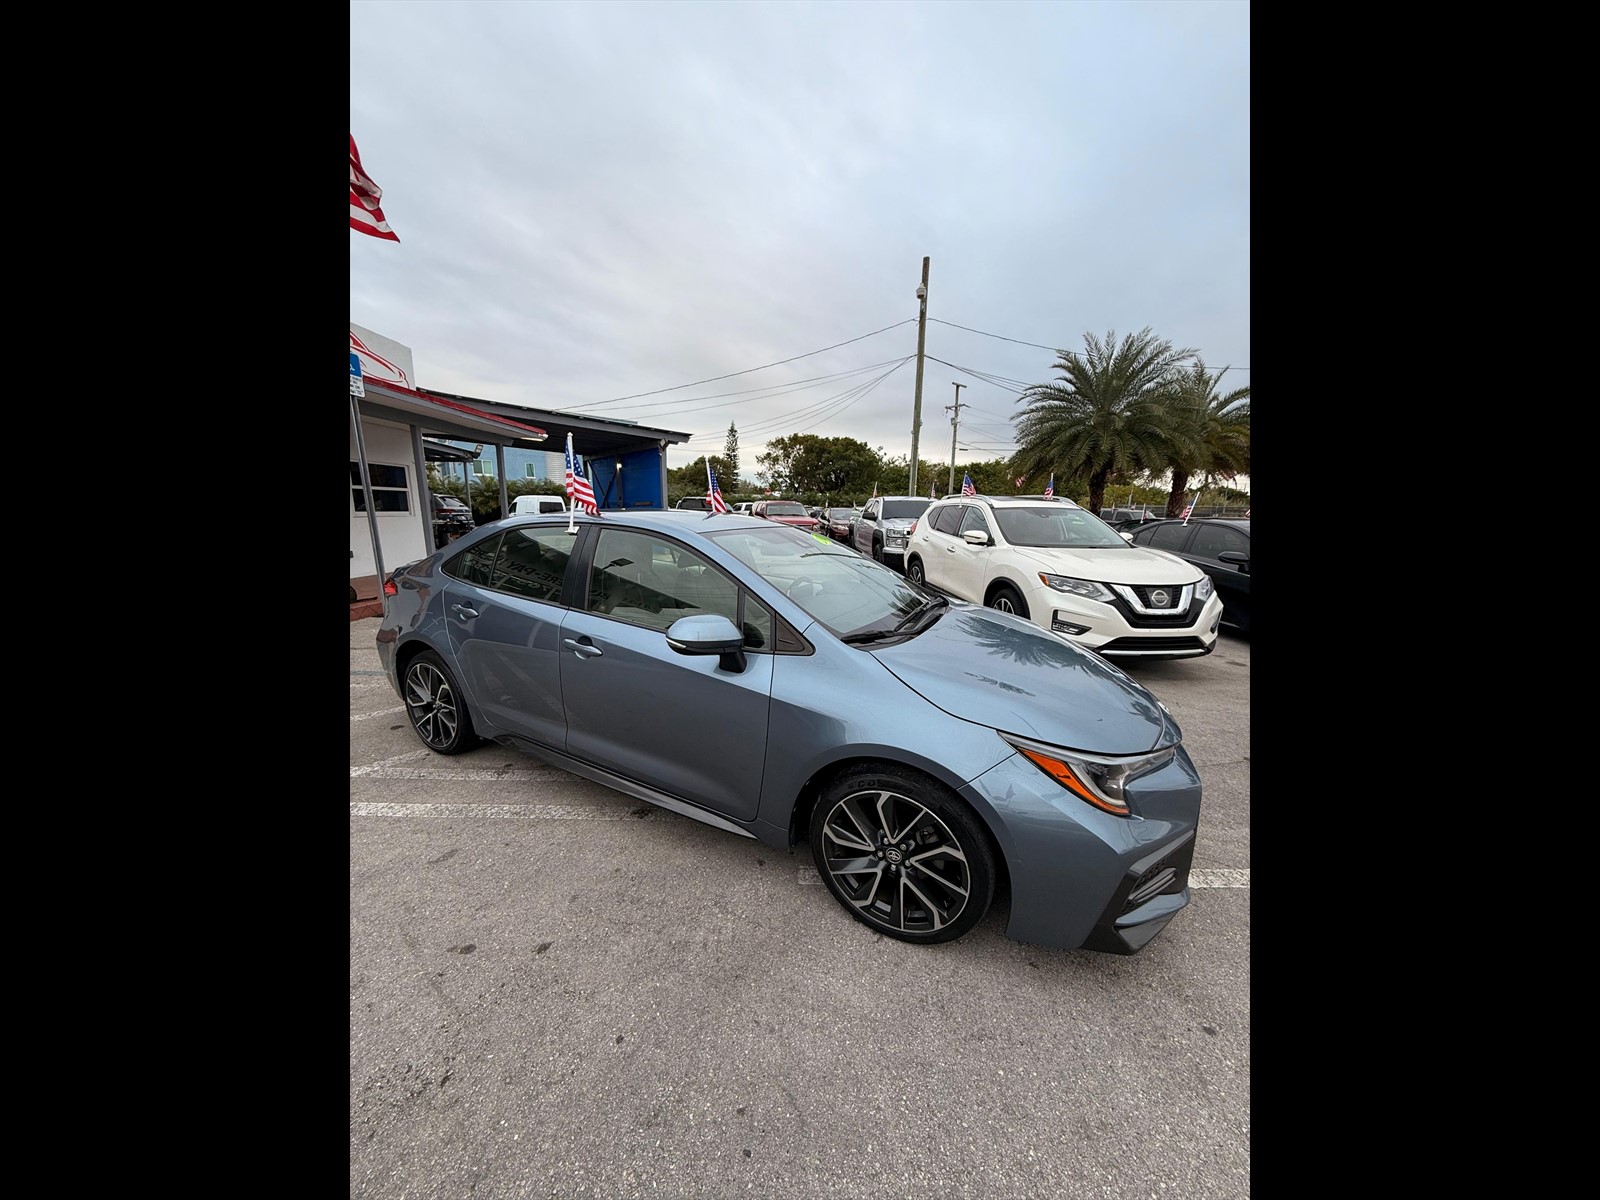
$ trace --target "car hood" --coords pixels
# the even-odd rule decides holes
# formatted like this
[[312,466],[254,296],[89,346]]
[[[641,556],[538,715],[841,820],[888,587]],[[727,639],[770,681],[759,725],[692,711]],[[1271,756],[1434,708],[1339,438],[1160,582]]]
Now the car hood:
[[1136,754],[1179,743],[1182,731],[1148,690],[1099,656],[1073,646],[1019,618],[977,606],[953,606],[927,630],[905,642],[872,650],[876,658],[907,686],[944,711],[970,721],[1060,747],[1104,754]]
[[886,531],[901,532],[907,531],[917,518],[890,518],[880,522],[881,527]]
[[1197,582],[1204,574],[1199,568],[1176,555],[1145,547],[1126,545],[1122,548],[1011,547],[1018,558],[1037,565],[1039,569],[1048,573],[1109,583],[1136,584],[1177,584]]

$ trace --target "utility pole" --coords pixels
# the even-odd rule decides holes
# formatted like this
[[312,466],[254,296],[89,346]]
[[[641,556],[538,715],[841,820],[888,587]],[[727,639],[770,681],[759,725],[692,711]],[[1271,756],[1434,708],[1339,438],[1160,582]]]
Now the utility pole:
[[954,492],[954,461],[956,452],[957,434],[960,407],[959,392],[965,385],[952,381],[955,388],[955,401],[951,423],[952,427],[952,437],[949,485],[946,492]]
[[919,301],[919,313],[913,425],[911,433],[911,451],[907,495],[918,496],[917,480],[923,375],[924,370],[925,328],[927,305],[927,290],[930,260],[926,255],[922,261],[922,278],[916,294]]

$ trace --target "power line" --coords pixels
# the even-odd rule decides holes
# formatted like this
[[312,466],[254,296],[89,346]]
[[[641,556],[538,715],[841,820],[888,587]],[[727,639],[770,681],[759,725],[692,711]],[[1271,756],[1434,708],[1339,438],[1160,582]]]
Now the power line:
[[[1059,348],[998,335],[951,322],[929,317],[928,320],[985,336],[1014,343],[1047,350],[1054,353],[1076,358],[1082,356],[1078,353]],[[1233,366],[1225,369],[1240,371],[1249,371],[1248,367]]]
[[912,322],[916,318],[908,318],[890,326],[817,350],[761,366],[689,383],[586,404],[580,410],[571,408],[551,410],[563,413],[577,413],[608,405],[723,380],[789,363],[863,340]]
[[723,403],[690,407],[674,408],[669,412],[652,415],[652,419],[661,419],[703,410],[745,403],[750,399],[769,399],[799,391],[818,384],[837,380],[864,373],[893,363],[909,361],[909,355],[897,360],[893,359],[849,370],[788,383],[768,385],[758,388],[664,401],[629,407],[630,412],[666,406],[692,405],[701,400],[716,400],[726,396],[741,397]]
[[[748,425],[740,429],[741,437],[760,434],[808,417],[818,417],[817,422],[791,432],[802,432],[836,415],[864,396],[913,357],[907,355],[887,371],[874,379],[857,385],[797,410],[773,418]],[[721,434],[708,434],[688,439],[688,443],[714,441]]]

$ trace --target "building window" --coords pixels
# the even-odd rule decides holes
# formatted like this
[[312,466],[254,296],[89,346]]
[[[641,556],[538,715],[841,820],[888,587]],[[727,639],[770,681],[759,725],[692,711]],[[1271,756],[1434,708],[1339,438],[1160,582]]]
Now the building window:
[[474,471],[478,476],[485,477],[492,476],[494,469],[491,460],[484,458],[476,461],[474,465]]
[[[380,513],[388,512],[405,513],[411,511],[407,469],[403,466],[369,463],[368,468],[375,509]],[[366,513],[365,495],[361,483],[360,468],[358,462],[350,462],[349,467],[355,513]]]

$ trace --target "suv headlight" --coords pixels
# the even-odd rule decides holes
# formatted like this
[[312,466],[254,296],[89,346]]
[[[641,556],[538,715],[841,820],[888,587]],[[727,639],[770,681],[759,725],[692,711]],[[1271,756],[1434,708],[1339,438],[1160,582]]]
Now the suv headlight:
[[1195,597],[1202,602],[1209,598],[1214,590],[1214,580],[1207,574],[1203,574],[1202,579],[1195,584]]
[[1166,765],[1177,753],[1176,745],[1145,754],[1118,758],[1068,751],[1002,733],[1004,739],[1045,773],[1086,802],[1103,811],[1125,817],[1132,816],[1125,792],[1126,786],[1134,780]]
[[1114,597],[1108,588],[1098,582],[1044,573],[1040,573],[1039,577],[1042,583],[1054,590],[1098,601],[1110,602]]

